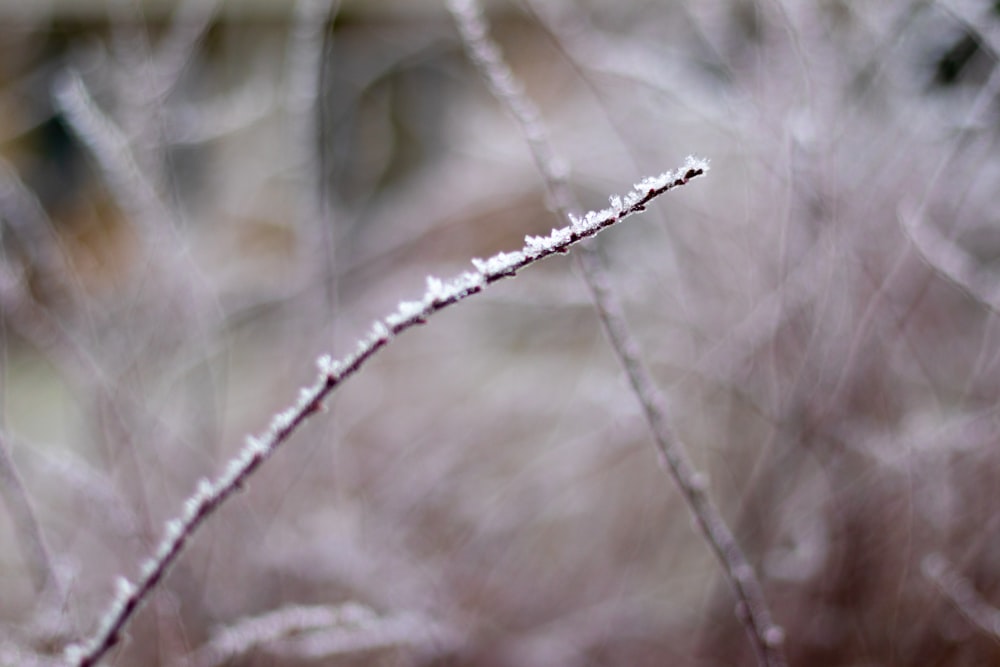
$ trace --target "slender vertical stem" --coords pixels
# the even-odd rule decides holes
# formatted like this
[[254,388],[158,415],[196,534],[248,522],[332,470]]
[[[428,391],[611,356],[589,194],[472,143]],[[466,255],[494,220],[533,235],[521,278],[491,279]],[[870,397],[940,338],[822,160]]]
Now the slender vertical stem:
[[[773,621],[759,579],[722,516],[708,494],[704,477],[696,471],[683,444],[672,428],[663,397],[641,359],[638,345],[627,324],[621,301],[611,287],[602,259],[595,250],[585,245],[575,256],[605,331],[641,406],[661,459],[680,490],[701,531],[722,565],[725,574],[740,602],[739,614],[762,665],[781,667],[787,663],[782,649],[783,631]],[[447,0],[468,54],[495,96],[517,121],[547,188],[554,210],[563,220],[579,208],[567,181],[567,169],[552,146],[538,110],[504,60],[497,45],[489,36],[487,22],[476,0]]]
[[46,587],[59,584],[53,562],[29,495],[24,486],[7,446],[5,435],[0,430],[0,493],[17,530],[36,592],[42,592]]

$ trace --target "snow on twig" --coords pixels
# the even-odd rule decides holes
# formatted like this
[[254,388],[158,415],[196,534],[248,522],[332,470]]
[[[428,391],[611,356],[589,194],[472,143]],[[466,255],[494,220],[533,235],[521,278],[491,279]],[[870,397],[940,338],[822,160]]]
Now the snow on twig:
[[407,644],[440,644],[447,647],[453,640],[452,633],[418,614],[410,613],[380,615],[369,608],[354,601],[334,606],[315,606],[293,605],[241,620],[232,625],[217,629],[209,642],[176,664],[197,667],[216,667],[258,648],[275,656],[314,659],[350,655]]
[[267,430],[257,436],[249,436],[244,447],[214,480],[204,478],[198,482],[195,492],[185,502],[182,514],[166,523],[164,534],[154,552],[142,565],[136,582],[118,578],[115,596],[92,638],[67,648],[65,656],[69,663],[78,667],[89,667],[96,664],[118,643],[127,624],[165,575],[195,533],[222,504],[244,486],[249,477],[313,414],[321,410],[325,399],[348,378],[353,375],[395,336],[425,321],[433,314],[483,290],[489,284],[514,275],[523,268],[553,254],[564,253],[577,243],[643,210],[653,199],[706,173],[710,167],[706,160],[689,157],[679,169],[642,180],[625,197],[613,197],[609,208],[570,219],[570,224],[542,237],[526,237],[524,248],[513,252],[501,252],[487,259],[473,259],[474,271],[467,271],[449,280],[429,277],[424,295],[418,301],[401,301],[395,312],[375,323],[367,337],[359,340],[356,352],[338,361],[325,354],[317,360],[319,375],[312,385],[301,389],[296,403],[273,417]]

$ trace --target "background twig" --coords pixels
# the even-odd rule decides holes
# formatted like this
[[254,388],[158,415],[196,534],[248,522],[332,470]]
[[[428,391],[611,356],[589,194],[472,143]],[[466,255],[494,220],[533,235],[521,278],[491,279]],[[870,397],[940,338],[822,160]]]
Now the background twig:
[[[577,255],[577,260],[608,338],[627,376],[631,387],[642,408],[662,461],[681,491],[702,532],[722,565],[726,576],[741,604],[738,614],[744,623],[762,664],[778,667],[787,663],[782,649],[783,631],[773,621],[760,581],[709,494],[706,480],[696,470],[669,420],[664,399],[640,357],[639,347],[627,324],[623,307],[612,288],[601,258],[595,249],[585,245]],[[579,208],[567,181],[566,168],[553,149],[539,112],[504,61],[497,45],[489,38],[487,23],[476,0],[449,0],[448,5],[454,17],[466,49],[493,93],[516,120],[530,148],[537,167],[543,177],[555,210],[561,219]]]

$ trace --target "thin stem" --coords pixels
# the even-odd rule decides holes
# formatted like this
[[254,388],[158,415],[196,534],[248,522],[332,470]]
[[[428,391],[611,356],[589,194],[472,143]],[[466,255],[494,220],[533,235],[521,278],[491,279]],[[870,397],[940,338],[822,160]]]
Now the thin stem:
[[571,225],[553,230],[548,237],[527,237],[525,246],[519,251],[499,253],[487,259],[472,260],[477,271],[468,271],[448,281],[428,276],[426,291],[420,301],[402,301],[394,313],[375,323],[369,336],[359,342],[357,350],[339,362],[325,355],[318,360],[319,374],[312,386],[301,389],[296,404],[274,416],[268,429],[259,436],[251,436],[241,451],[215,480],[201,479],[193,495],[186,500],[183,513],[166,524],[165,533],[154,554],[141,565],[138,581],[133,583],[123,577],[118,580],[116,596],[93,637],[83,643],[68,647],[66,659],[78,667],[87,667],[97,664],[120,640],[125,626],[163,578],[197,531],[227,499],[243,488],[247,480],[312,415],[322,410],[326,398],[396,336],[425,321],[434,314],[479,292],[492,283],[516,275],[518,271],[548,256],[567,252],[572,246],[633,214],[640,212],[655,198],[705,173],[708,168],[705,161],[689,158],[679,170],[644,179],[627,196],[612,198],[612,207],[581,217],[571,216]]
[[9,452],[4,433],[0,430],[0,491],[16,528],[25,552],[25,556],[34,584],[36,592],[41,592],[47,587],[59,585],[57,574],[29,495],[23,484],[14,462]]
[[122,128],[101,110],[91,95],[79,72],[71,68],[63,72],[53,87],[53,99],[57,108],[64,115],[76,137],[86,146],[97,163],[117,203],[143,233],[142,237],[147,245],[152,244],[151,234],[166,225],[170,215],[151,182],[140,168],[132,146]]
[[337,310],[337,276],[334,266],[335,251],[330,207],[324,180],[324,144],[322,126],[322,99],[325,93],[324,80],[329,59],[324,57],[331,25],[340,9],[339,0],[297,0],[291,38],[287,58],[286,77],[287,81],[286,108],[292,133],[292,161],[290,168],[298,192],[300,204],[299,217],[296,223],[300,252],[305,261],[299,263],[311,275],[324,289],[324,315],[332,337],[334,314]]
[[212,667],[231,663],[234,659],[259,647],[277,657],[308,659],[329,659],[407,644],[426,645],[450,644],[454,633],[417,614],[403,613],[381,616],[371,609],[354,601],[335,606],[288,606],[257,616],[246,618],[213,633],[212,639],[181,664],[191,664],[195,667]]
[[[673,430],[664,399],[640,357],[639,346],[628,327],[621,301],[611,287],[602,259],[595,250],[583,245],[576,258],[608,338],[641,405],[662,462],[680,489],[703,534],[718,558],[725,574],[740,602],[740,620],[744,625],[761,663],[770,667],[781,667],[787,663],[782,648],[784,633],[773,621],[760,583],[755,572],[719,511],[708,494],[704,476],[697,472],[684,445]],[[516,120],[548,189],[554,208],[561,217],[571,216],[578,207],[567,180],[567,169],[553,148],[540,113],[504,60],[498,46],[489,36],[488,25],[476,0],[447,0],[469,57],[479,70],[494,95]]]
[[996,639],[1000,639],[1000,609],[990,604],[976,591],[971,582],[961,575],[943,555],[935,553],[925,557],[922,563],[922,571],[925,577],[935,584],[946,598],[979,630]]
[[934,225],[921,218],[918,212],[908,211],[901,205],[897,212],[899,224],[921,256],[934,271],[953,283],[981,305],[995,314],[1000,313],[1000,279],[978,266],[975,258],[953,241],[940,232]]

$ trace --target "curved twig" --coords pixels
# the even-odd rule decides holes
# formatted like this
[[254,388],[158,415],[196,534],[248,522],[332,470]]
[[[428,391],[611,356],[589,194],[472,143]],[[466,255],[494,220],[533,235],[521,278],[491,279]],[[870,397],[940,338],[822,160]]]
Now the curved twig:
[[375,323],[368,337],[360,341],[356,352],[338,362],[325,355],[318,359],[319,375],[311,386],[301,389],[297,403],[273,417],[269,429],[257,436],[250,436],[240,453],[228,463],[223,473],[213,480],[201,479],[193,495],[186,500],[182,515],[166,523],[164,535],[153,555],[142,564],[137,583],[119,577],[116,597],[105,614],[96,633],[88,641],[68,647],[66,659],[77,667],[87,667],[97,664],[119,641],[125,627],[183,551],[187,543],[211,515],[229,498],[242,488],[250,476],[312,415],[322,409],[324,400],[347,379],[353,375],[394,337],[419,324],[425,323],[428,317],[479,292],[492,283],[515,275],[520,270],[550,255],[567,252],[572,246],[633,214],[640,212],[656,197],[705,173],[709,167],[705,161],[690,157],[679,170],[644,179],[626,196],[612,198],[612,207],[580,217],[572,216],[570,225],[555,229],[546,237],[526,237],[522,250],[499,253],[487,259],[473,259],[474,271],[468,271],[447,281],[428,276],[426,290],[421,300],[400,302],[396,312]]

